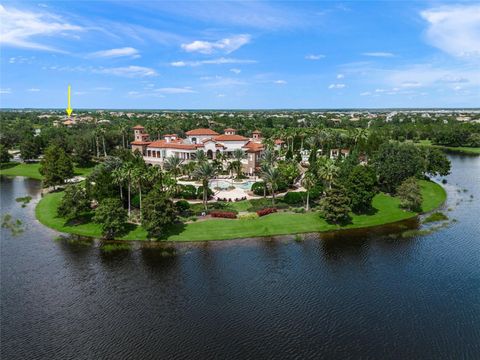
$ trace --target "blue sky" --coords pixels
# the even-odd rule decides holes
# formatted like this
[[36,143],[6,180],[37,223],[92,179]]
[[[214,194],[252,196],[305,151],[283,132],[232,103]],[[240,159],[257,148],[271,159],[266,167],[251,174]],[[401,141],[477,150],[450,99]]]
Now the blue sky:
[[370,2],[313,2],[199,2],[83,1],[35,2],[5,1],[0,3],[1,52],[0,107],[66,107],[67,84],[72,85],[72,107],[77,108],[153,108],[158,109],[271,108],[411,107],[480,107],[480,2],[410,2],[402,1]]

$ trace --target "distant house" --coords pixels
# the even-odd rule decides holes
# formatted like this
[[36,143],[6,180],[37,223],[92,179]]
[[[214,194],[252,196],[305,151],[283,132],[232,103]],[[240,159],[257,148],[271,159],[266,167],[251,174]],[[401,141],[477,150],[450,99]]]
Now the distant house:
[[[176,134],[165,134],[162,139],[154,141],[150,140],[149,134],[145,133],[143,126],[138,125],[133,128],[134,132],[134,141],[131,143],[132,151],[139,151],[143,156],[145,161],[149,164],[158,165],[162,166],[166,158],[174,156],[180,158],[186,162],[195,160],[196,150],[203,150],[209,160],[215,160],[220,154],[224,157],[231,158],[235,150],[239,149],[244,151],[246,156],[242,163],[242,169],[245,174],[253,175],[258,169],[264,148],[261,132],[257,130],[252,132],[252,136],[248,138],[238,134],[236,130],[232,128],[225,129],[222,135],[208,128],[200,128],[187,131],[185,139],[181,138]],[[275,148],[280,149],[284,142],[280,140],[275,140]]]

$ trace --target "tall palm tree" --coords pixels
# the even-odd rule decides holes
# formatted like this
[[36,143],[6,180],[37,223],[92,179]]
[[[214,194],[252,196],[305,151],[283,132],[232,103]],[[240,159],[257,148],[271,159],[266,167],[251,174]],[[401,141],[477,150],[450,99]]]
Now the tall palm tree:
[[311,172],[306,172],[302,180],[302,185],[306,190],[306,211],[309,211],[309,196],[310,192],[316,184],[316,175]]
[[113,182],[117,185],[119,186],[120,193],[120,197],[123,203],[123,186],[126,180],[124,176],[125,175],[123,169],[120,167],[115,169],[112,172]]
[[331,189],[332,183],[339,170],[335,163],[332,159],[327,158],[320,162],[318,172],[319,177],[326,182],[327,185],[329,189]]
[[195,170],[194,174],[196,178],[200,179],[202,181],[203,191],[203,202],[205,210],[207,212],[208,192],[209,181],[217,175],[217,170],[212,164],[208,162],[204,162],[199,164]]
[[127,183],[127,188],[128,194],[127,192],[128,204],[128,214],[130,217],[131,211],[131,195],[132,177],[136,167],[134,163],[132,162],[127,162],[122,165],[122,166],[121,170],[123,175],[122,176],[125,180]]
[[127,147],[127,143],[126,139],[128,139],[128,132],[130,129],[129,125],[127,123],[123,122],[122,122],[119,127],[122,137],[122,147],[125,148]]
[[171,156],[167,158],[166,157],[164,165],[165,169],[174,175],[174,179],[177,180],[177,177],[180,172],[181,168],[180,167],[183,162],[183,160],[178,157],[175,156]]
[[262,167],[262,173],[261,175],[264,181],[270,189],[272,196],[272,204],[274,207],[275,203],[275,193],[278,188],[279,183],[281,179],[281,174],[279,170],[275,167],[273,166],[266,166]]
[[139,165],[135,166],[131,174],[131,181],[133,185],[137,187],[139,194],[139,205],[140,213],[141,215],[142,207],[142,186],[145,182],[146,168],[145,166],[137,166]]

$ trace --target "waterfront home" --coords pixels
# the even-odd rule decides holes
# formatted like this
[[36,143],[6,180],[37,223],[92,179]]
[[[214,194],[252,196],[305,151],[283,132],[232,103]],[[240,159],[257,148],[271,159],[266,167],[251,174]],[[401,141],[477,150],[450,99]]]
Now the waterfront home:
[[[166,158],[172,157],[178,157],[186,162],[195,160],[197,150],[203,150],[209,160],[214,160],[221,154],[223,158],[231,158],[234,151],[239,149],[245,152],[245,157],[242,161],[242,170],[244,174],[253,175],[258,170],[262,153],[264,149],[263,140],[261,132],[257,130],[253,131],[251,137],[247,137],[237,134],[236,130],[232,128],[225,129],[223,135],[207,128],[200,128],[191,130],[186,132],[186,138],[181,138],[174,134],[165,134],[162,139],[154,140],[150,140],[149,134],[145,133],[145,127],[138,125],[133,128],[134,132],[134,140],[131,144],[132,151],[138,151],[143,155],[145,162],[149,164],[162,166]],[[276,150],[280,150],[283,144],[282,140],[276,140],[274,145]]]

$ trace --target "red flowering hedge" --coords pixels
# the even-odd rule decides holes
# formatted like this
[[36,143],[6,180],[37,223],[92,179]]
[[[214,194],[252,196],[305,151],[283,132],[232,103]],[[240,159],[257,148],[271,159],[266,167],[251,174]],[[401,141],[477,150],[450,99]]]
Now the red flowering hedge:
[[235,212],[221,211],[214,211],[210,212],[211,217],[222,218],[236,219],[237,215]]
[[277,209],[275,208],[263,208],[265,209],[258,210],[257,213],[259,217],[267,215],[273,213],[277,212]]

